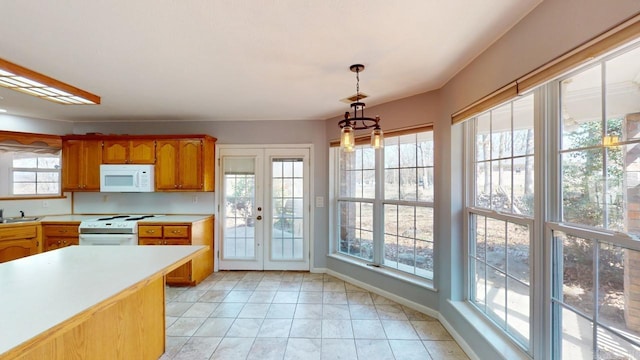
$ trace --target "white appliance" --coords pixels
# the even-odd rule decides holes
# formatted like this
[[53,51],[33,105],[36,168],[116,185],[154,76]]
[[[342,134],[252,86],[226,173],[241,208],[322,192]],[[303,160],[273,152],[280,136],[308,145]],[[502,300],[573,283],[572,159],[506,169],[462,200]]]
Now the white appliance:
[[154,215],[115,215],[101,218],[91,219],[82,221],[79,226],[79,245],[138,245],[138,230],[137,221],[156,216]]
[[105,165],[100,165],[100,192],[154,192],[154,165],[141,164]]

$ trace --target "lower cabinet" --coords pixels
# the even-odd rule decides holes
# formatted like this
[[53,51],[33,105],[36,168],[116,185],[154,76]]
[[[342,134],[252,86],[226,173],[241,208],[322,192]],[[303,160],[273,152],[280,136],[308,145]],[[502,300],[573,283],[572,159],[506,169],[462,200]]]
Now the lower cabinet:
[[211,216],[200,221],[185,223],[148,223],[140,222],[138,226],[139,245],[206,245],[210,248],[204,254],[185,264],[166,275],[166,282],[168,285],[189,286],[196,285],[213,272],[213,217]]
[[10,225],[0,227],[0,263],[9,261],[36,254],[39,252],[39,225],[35,224],[21,224],[23,225],[8,226]]
[[50,224],[44,223],[42,224],[43,234],[43,251],[55,250],[56,249],[72,245],[79,245],[79,236],[78,232],[79,222],[70,222],[68,223],[54,223]]

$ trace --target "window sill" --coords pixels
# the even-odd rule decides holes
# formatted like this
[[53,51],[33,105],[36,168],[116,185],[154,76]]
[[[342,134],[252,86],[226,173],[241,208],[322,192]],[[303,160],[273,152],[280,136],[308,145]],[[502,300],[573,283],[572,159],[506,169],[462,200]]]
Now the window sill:
[[512,341],[508,336],[503,333],[494,325],[477,311],[473,306],[464,301],[456,301],[446,300],[462,317],[466,319],[484,339],[485,342],[495,349],[496,352],[502,354],[504,359],[525,360],[533,359],[525,351],[515,344]]
[[37,196],[25,195],[27,196],[16,197],[18,196],[10,197],[0,197],[0,201],[21,200],[39,200],[58,199],[65,199],[68,197],[65,195],[61,195],[41,196]]
[[369,263],[364,261],[352,258],[353,257],[333,253],[335,254],[329,254],[328,257],[353,265],[358,266],[379,274],[405,282],[415,286],[421,287],[434,292],[438,292],[432,280],[415,276],[382,266],[379,267],[368,265]]

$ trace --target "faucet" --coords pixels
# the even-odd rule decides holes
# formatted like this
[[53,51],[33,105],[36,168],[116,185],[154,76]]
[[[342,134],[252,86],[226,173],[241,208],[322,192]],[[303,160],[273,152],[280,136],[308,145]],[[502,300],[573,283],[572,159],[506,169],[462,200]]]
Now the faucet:
[[3,209],[0,209],[0,222],[4,221],[3,220]]
[[25,216],[25,215],[24,211],[20,210],[22,211],[19,211],[21,215],[21,218],[24,218]]

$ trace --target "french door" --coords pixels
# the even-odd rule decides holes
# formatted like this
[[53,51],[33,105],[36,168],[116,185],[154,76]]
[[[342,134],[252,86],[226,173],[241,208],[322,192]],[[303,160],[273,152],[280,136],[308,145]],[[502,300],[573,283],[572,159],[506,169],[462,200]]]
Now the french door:
[[219,253],[219,270],[309,270],[310,247],[309,242],[309,190],[309,148],[241,148],[220,146],[219,151],[220,196],[218,216],[220,220]]

